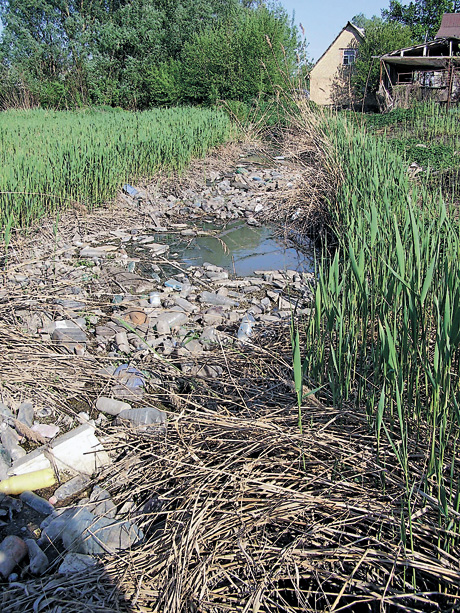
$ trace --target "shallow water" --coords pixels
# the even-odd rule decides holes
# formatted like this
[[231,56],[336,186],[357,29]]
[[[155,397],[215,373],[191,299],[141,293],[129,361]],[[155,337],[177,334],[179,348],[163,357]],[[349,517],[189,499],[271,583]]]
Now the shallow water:
[[[181,250],[178,245],[171,249],[177,251],[183,263],[189,265],[201,265],[205,262],[220,266],[241,277],[250,276],[257,270],[266,270],[289,269],[304,272],[310,272],[314,270],[314,251],[303,252],[297,249],[293,243],[280,237],[274,236],[271,228],[267,226],[256,227],[247,225],[244,220],[236,220],[226,225],[217,235],[220,240],[214,237],[206,236],[197,236]],[[209,230],[215,230],[216,226],[210,224],[203,228]]]

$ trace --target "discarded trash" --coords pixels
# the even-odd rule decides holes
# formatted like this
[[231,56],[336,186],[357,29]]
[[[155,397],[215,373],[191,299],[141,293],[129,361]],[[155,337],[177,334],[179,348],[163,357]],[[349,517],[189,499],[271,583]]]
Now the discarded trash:
[[123,191],[129,195],[134,198],[140,195],[139,194],[139,193],[135,188],[128,184],[124,184],[126,185],[123,185]]
[[101,396],[96,403],[96,408],[100,411],[116,416],[122,411],[131,409],[131,405],[125,402],[111,398]]
[[142,372],[133,367],[131,367],[127,364],[123,364],[116,369],[114,373],[114,377],[117,378],[120,383],[127,387],[131,389],[142,388],[145,384],[145,377]]
[[41,514],[48,515],[54,512],[54,507],[48,501],[29,490],[26,490],[20,494],[20,498],[23,502],[36,511]]
[[51,468],[45,468],[45,469],[14,476],[0,482],[0,493],[16,495],[29,490],[31,491],[50,487],[55,484],[56,480],[55,471]]
[[139,408],[124,410],[119,413],[118,417],[128,420],[136,426],[158,425],[162,425],[166,424],[166,416],[165,412],[153,407],[142,407],[144,408]]
[[237,336],[239,341],[243,343],[248,341],[252,333],[253,327],[255,321],[254,317],[251,313],[247,313],[242,319],[241,323],[238,330]]
[[218,306],[237,306],[238,303],[231,299],[225,296],[211,292],[203,291],[200,295],[200,300],[205,303]]
[[49,565],[49,561],[47,556],[40,548],[34,539],[26,539],[25,542],[27,546],[29,555],[29,571],[34,575],[39,576],[43,574],[47,569]]
[[[23,475],[34,470],[49,469],[51,465],[47,455],[51,454],[58,470],[69,471],[91,475],[100,468],[109,464],[111,460],[94,433],[94,428],[88,424],[84,424],[55,439],[48,445],[45,456],[45,448],[41,447],[31,452],[19,460],[14,462],[9,472],[18,475]],[[29,487],[25,487],[22,491],[32,489]]]
[[170,312],[165,312],[159,316],[157,322],[157,327],[159,322],[166,323],[170,327],[179,326],[187,322],[188,318],[184,312],[176,311],[172,311]]
[[83,475],[78,475],[71,479],[56,489],[53,496],[49,500],[51,504],[56,504],[57,502],[65,500],[76,494],[80,492],[86,488],[90,482],[90,480],[87,476]]
[[149,296],[149,303],[150,303],[152,307],[161,307],[161,301],[160,294],[157,292],[151,292]]
[[0,545],[0,573],[6,580],[18,563],[27,555],[28,549],[26,544],[20,537],[13,535],[9,535],[4,539]]
[[183,289],[184,284],[174,279],[170,279],[166,281],[165,281],[164,285],[169,288],[179,291]]

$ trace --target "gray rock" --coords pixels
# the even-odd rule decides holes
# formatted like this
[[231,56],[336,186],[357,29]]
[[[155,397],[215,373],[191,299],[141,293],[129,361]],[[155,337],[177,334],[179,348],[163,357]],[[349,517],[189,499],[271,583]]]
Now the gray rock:
[[87,572],[93,569],[97,565],[97,561],[91,556],[78,553],[68,553],[61,564],[58,569],[58,573],[62,575],[70,575]]
[[29,558],[29,569],[32,574],[37,576],[41,576],[47,569],[49,565],[49,561],[48,558],[38,545],[34,539],[26,539],[25,542],[28,548]]
[[78,506],[65,510],[45,525],[38,544],[60,540],[69,552],[94,555],[99,555],[107,552],[111,553],[129,548],[143,539],[143,533],[136,525],[126,521],[116,521],[103,517],[97,517],[86,509]]
[[22,423],[31,429],[33,423],[34,417],[34,408],[32,403],[24,402],[18,407],[18,412],[17,419]]

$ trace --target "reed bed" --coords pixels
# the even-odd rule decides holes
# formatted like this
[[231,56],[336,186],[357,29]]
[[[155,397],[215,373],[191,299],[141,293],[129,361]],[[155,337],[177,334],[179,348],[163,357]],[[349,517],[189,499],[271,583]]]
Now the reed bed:
[[[436,522],[439,532],[437,543],[440,551],[459,553],[459,528],[460,488],[457,453],[460,420],[459,401],[460,319],[459,230],[457,211],[447,206],[443,198],[430,190],[426,180],[411,181],[404,161],[385,140],[375,138],[342,116],[313,116],[306,107],[299,125],[302,130],[315,133],[317,146],[322,152],[331,180],[337,187],[336,196],[328,202],[329,219],[339,245],[331,257],[323,260],[319,268],[314,311],[304,324],[306,336],[303,368],[313,386],[322,386],[326,397],[335,407],[345,406],[366,412],[370,431],[376,436],[378,461],[382,441],[389,442],[405,478],[405,503],[410,513],[414,488],[421,487],[426,494],[437,500],[438,512]],[[411,447],[411,441],[417,445],[428,442],[429,452],[426,465],[415,470],[409,459],[416,449]],[[413,550],[413,525],[401,526],[401,544]]]
[[3,229],[4,239],[8,244],[12,227],[28,226],[34,221],[65,206],[83,205],[89,209],[113,197],[125,182],[134,182],[143,177],[151,177],[161,169],[172,171],[184,169],[192,158],[204,156],[211,148],[228,140],[233,130],[227,115],[217,110],[192,108],[157,109],[140,113],[132,113],[119,110],[66,112],[43,110],[3,112],[0,117],[0,225]]
[[[206,358],[225,369],[220,379],[181,378],[163,361],[144,361],[142,366],[163,379],[163,387],[150,386],[144,402],[162,405],[168,412],[168,432],[142,431],[111,424],[99,432],[116,461],[96,481],[109,490],[118,509],[131,500],[129,515],[146,533],[143,543],[127,552],[101,558],[99,566],[91,572],[62,577],[55,573],[39,579],[25,577],[9,586],[1,598],[2,611],[60,611],[64,613],[117,611],[207,612],[241,611],[278,612],[365,610],[433,611],[454,609],[460,602],[460,573],[454,551],[444,552],[437,547],[437,537],[448,538],[450,531],[437,525],[438,507],[436,497],[427,497],[420,483],[412,492],[410,514],[407,507],[405,475],[394,459],[393,447],[385,439],[379,446],[362,412],[323,405],[310,396],[302,402],[302,435],[297,424],[297,404],[291,383],[290,344],[285,325],[255,338],[253,347],[227,347],[224,342]],[[37,394],[47,389],[64,397],[78,391],[76,386],[66,392],[53,374],[58,373],[70,383],[71,369],[84,386],[79,391],[91,405],[101,390],[93,370],[104,363],[102,358],[87,360],[70,355],[61,363],[52,346],[28,344],[11,328],[3,337],[0,363],[8,379],[15,373],[14,390],[20,389],[19,373],[35,360],[43,366],[34,373]],[[429,443],[410,441],[418,450],[408,460],[412,472],[421,475],[429,452]],[[412,547],[401,542],[400,526],[412,524]],[[30,386],[30,375],[24,374],[24,387]],[[61,563],[57,556],[53,569]]]

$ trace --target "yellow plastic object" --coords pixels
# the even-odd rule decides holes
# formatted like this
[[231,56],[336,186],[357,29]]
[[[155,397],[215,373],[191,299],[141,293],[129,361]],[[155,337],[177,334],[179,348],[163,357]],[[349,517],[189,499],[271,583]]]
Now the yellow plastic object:
[[15,495],[20,494],[25,491],[32,491],[50,487],[56,483],[56,478],[54,470],[50,468],[45,469],[11,477],[0,482],[0,493],[11,495]]

